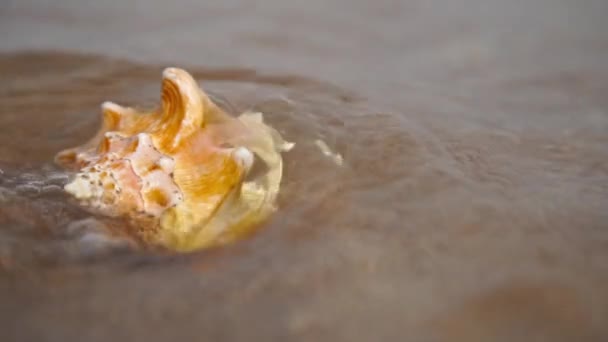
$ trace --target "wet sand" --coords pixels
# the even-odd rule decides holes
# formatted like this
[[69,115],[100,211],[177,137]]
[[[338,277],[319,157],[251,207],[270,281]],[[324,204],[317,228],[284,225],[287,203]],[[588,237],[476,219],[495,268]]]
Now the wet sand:
[[[608,338],[608,47],[607,5],[602,1],[342,1],[296,3],[270,2],[263,6],[237,1],[202,5],[197,2],[162,3],[65,1],[52,6],[27,0],[0,5],[0,76],[0,326],[7,341],[234,340],[372,341],[377,340],[446,341],[601,341]],[[51,162],[55,152],[83,142],[97,130],[100,103],[109,100],[128,105],[148,105],[157,102],[161,69],[170,65],[185,67],[231,112],[258,109],[297,147],[286,156],[286,176],[278,211],[252,238],[224,248],[183,255],[169,255],[137,250],[121,239],[83,239],[82,230],[93,230],[100,222],[120,228],[121,223],[94,219],[57,190],[63,175]],[[321,139],[345,159],[342,167],[323,155],[313,141]]]

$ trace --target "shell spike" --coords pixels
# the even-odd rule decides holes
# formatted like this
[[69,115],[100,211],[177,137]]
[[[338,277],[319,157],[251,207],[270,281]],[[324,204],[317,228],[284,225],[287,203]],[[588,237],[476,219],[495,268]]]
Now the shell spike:
[[106,100],[101,106],[103,121],[103,129],[108,130],[117,130],[122,120],[126,115],[129,109],[112,102]]
[[246,174],[252,167],[254,162],[254,157],[253,153],[246,148],[244,147],[236,147],[232,152],[232,156],[239,165],[241,165],[242,166]]
[[159,139],[159,144],[165,149],[170,151],[175,149],[186,139],[191,136],[194,132],[198,131],[203,124],[203,105],[197,82],[193,79],[191,75],[184,70],[177,68],[166,68],[162,73],[163,78],[161,94],[161,121]]

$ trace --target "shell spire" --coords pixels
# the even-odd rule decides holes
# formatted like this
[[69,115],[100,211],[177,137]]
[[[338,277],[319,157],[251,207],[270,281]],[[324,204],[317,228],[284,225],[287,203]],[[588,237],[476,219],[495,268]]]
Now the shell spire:
[[[231,117],[214,104],[188,72],[177,68],[166,68],[162,74],[161,103],[157,111],[143,112],[110,102],[102,103],[102,124],[99,132],[84,145],[57,153],[55,161],[64,167],[79,170],[75,177],[64,189],[85,206],[103,215],[128,217],[140,225],[139,233],[144,241],[177,250],[189,250],[232,241],[248,233],[255,224],[265,218],[273,211],[281,177],[282,162],[281,153],[291,147],[276,131],[264,123],[260,113],[245,113],[238,117]],[[252,179],[245,178],[254,163],[254,153],[267,167],[267,172]]]

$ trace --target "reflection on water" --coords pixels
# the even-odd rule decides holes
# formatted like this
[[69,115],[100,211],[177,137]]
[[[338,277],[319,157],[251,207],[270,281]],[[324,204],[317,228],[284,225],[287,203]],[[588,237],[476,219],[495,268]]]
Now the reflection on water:
[[[208,7],[204,30],[198,20],[186,29],[212,33],[221,53],[210,51],[177,34],[187,26],[176,10],[160,17],[152,6],[140,27],[130,27],[129,13],[112,17],[113,25],[91,19],[89,27],[82,20],[95,17],[85,8],[7,7],[0,28],[9,28],[0,69],[0,123],[0,321],[8,327],[9,340],[163,340],[169,337],[190,340],[392,340],[484,341],[505,340],[599,340],[608,335],[604,322],[608,314],[608,163],[607,42],[595,17],[601,2],[587,1],[583,5],[539,0],[513,6],[498,1],[483,7],[473,0],[449,8],[413,1],[406,5],[358,1],[347,7],[339,0],[327,3],[343,10],[314,12],[315,5],[260,9],[257,17],[246,17],[253,9],[241,4],[247,27],[210,21],[214,16],[238,15],[240,6]],[[71,202],[60,189],[69,176],[50,163],[57,151],[86,141],[99,127],[99,105],[107,99],[126,104],[157,103],[159,75],[167,60],[185,63],[224,108],[235,114],[250,108],[259,111],[297,147],[286,156],[286,174],[277,212],[253,238],[228,247],[180,256],[136,250],[132,241],[121,235],[125,222],[92,216]],[[97,52],[112,40],[95,32],[115,33],[122,28],[129,32],[115,39],[132,44],[130,49],[108,48],[108,53],[130,60],[73,52],[14,52],[15,48],[38,46]],[[378,26],[347,29],[348,23],[337,12],[349,18],[376,18]],[[48,24],[48,42],[15,38],[18,28],[26,36]],[[146,29],[159,33],[158,40],[184,49],[179,58],[157,46]],[[89,39],[65,28],[65,21],[82,26]],[[298,11],[318,19],[318,25],[304,25]],[[112,13],[112,5],[95,5],[98,13]],[[558,24],[565,18],[581,25],[564,27]],[[414,11],[423,19],[402,20]],[[320,31],[333,28],[326,43]],[[238,67],[222,67],[218,60]],[[292,37],[303,45],[293,46]]]

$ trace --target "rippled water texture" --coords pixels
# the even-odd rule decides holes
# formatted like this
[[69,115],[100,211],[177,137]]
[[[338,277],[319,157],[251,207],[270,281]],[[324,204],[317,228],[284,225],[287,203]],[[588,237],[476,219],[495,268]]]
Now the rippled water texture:
[[[608,339],[608,33],[606,1],[480,1],[266,1],[180,2],[62,1],[55,4],[25,0],[0,4],[0,326],[7,341],[229,340],[360,341],[393,340],[432,341],[600,341]],[[170,65],[188,68],[220,104],[232,112],[257,109],[297,147],[286,155],[286,174],[277,213],[250,239],[225,248],[184,255],[168,255],[134,249],[131,241],[120,234],[124,223],[93,217],[69,201],[60,189],[67,176],[51,163],[56,151],[84,142],[99,127],[99,104],[107,99],[126,105],[152,105],[158,100],[161,69]],[[342,156],[342,166],[321,151],[317,139]]]

